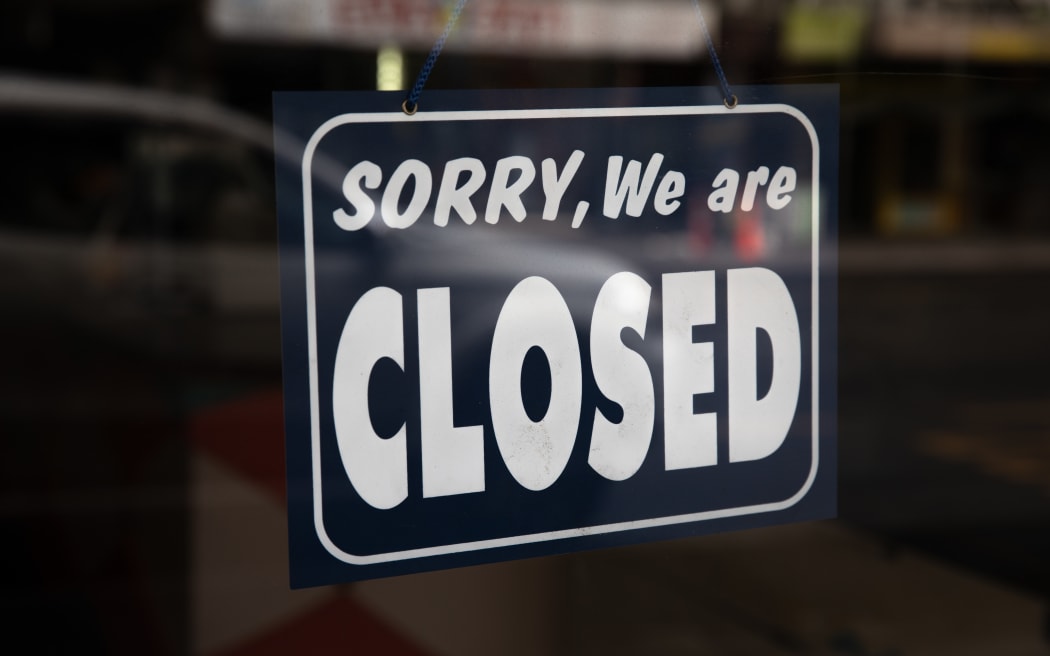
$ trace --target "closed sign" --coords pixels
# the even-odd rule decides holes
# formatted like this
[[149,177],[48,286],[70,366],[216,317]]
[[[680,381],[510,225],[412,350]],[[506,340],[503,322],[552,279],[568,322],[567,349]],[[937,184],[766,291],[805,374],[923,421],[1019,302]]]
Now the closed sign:
[[830,516],[834,513],[835,339],[834,215],[837,160],[837,88],[806,87],[742,89],[740,106],[728,110],[710,89],[426,93],[416,116],[401,114],[399,96],[379,93],[276,93],[275,99],[292,585],[299,587]]

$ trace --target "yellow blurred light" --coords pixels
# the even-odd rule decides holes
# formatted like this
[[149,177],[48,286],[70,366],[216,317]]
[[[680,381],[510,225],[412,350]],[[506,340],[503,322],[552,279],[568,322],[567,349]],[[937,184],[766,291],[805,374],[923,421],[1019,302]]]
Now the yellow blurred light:
[[1050,31],[1033,27],[1018,27],[1012,29],[991,27],[977,30],[971,41],[972,53],[976,59],[988,61],[1036,61],[1050,59]]
[[379,49],[377,56],[377,69],[376,78],[377,90],[384,91],[395,91],[404,89],[404,61],[401,49],[391,46]]

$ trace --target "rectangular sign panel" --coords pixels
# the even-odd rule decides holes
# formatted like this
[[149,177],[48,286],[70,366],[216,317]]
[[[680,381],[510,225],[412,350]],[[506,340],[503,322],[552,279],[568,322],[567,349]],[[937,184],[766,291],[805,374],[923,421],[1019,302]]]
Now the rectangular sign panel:
[[401,95],[381,93],[278,93],[275,97],[291,576],[294,588],[825,517],[835,512],[835,230],[838,94],[834,86],[738,88],[739,105],[729,110],[713,88],[424,93],[418,114],[401,113]]

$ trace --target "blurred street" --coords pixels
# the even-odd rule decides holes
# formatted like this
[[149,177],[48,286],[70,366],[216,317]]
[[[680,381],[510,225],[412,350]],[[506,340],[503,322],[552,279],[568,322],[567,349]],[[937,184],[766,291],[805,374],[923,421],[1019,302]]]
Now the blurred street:
[[[1045,557],[1050,543],[1050,379],[1045,373],[1050,365],[1050,305],[1046,301],[1050,270],[1017,255],[1018,247],[1005,248],[1003,262],[976,265],[951,248],[928,248],[919,274],[900,269],[893,247],[881,250],[882,267],[863,261],[864,248],[841,250],[840,307],[840,518],[886,538],[890,544],[901,542],[1045,597],[1050,595],[1050,576]],[[1050,262],[1050,253],[1043,253],[1040,262]]]

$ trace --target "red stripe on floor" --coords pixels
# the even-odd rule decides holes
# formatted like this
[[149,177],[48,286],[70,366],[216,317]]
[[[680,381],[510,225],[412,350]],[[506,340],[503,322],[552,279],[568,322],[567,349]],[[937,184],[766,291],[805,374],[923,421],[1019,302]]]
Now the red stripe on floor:
[[337,655],[343,656],[359,654],[366,655],[381,654],[385,656],[428,656],[426,652],[402,637],[376,617],[351,599],[342,597],[325,604],[318,608],[279,627],[261,634],[235,647],[212,654],[212,656],[286,656],[290,654],[308,654],[312,656]]
[[281,390],[275,390],[255,394],[209,407],[198,412],[190,420],[190,441],[197,448],[207,453],[277,498],[281,504],[285,504],[285,458],[283,404]]

